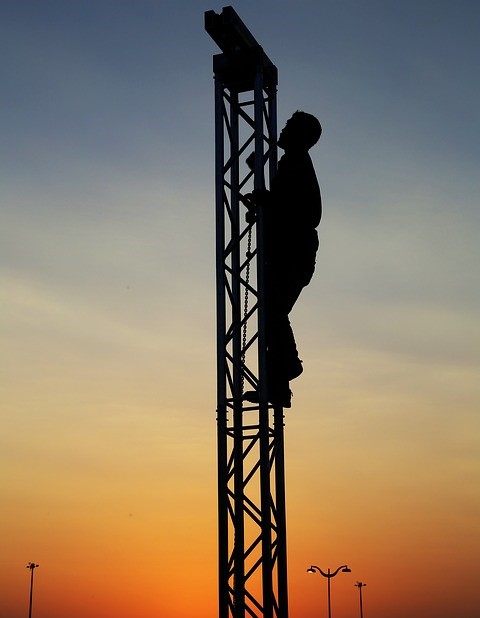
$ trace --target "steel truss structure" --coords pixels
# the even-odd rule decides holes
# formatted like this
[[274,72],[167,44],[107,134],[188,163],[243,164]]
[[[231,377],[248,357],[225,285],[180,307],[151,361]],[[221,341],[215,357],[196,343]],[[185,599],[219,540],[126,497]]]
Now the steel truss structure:
[[[209,10],[205,15],[205,28],[222,50],[213,60],[215,84],[216,218],[217,316],[217,403],[219,568],[219,618],[288,618],[284,453],[284,409],[270,406],[267,402],[263,249],[263,216],[261,208],[251,210],[245,197],[253,189],[262,189],[275,172],[277,163],[276,134],[276,106],[277,70],[231,7],[227,7],[218,15]],[[243,400],[244,390],[256,390],[259,394],[259,404],[248,404]],[[254,162],[245,160],[252,150]]]

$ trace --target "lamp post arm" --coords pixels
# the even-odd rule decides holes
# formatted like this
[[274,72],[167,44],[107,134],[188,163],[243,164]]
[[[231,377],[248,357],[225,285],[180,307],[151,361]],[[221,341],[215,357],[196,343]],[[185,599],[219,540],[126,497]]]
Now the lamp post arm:
[[310,568],[316,570],[322,575],[327,578],[333,576],[329,574],[324,572],[320,567],[313,565],[312,564]]
[[348,566],[346,565],[340,565],[335,571],[328,576],[332,577],[335,576],[341,569],[348,568]]

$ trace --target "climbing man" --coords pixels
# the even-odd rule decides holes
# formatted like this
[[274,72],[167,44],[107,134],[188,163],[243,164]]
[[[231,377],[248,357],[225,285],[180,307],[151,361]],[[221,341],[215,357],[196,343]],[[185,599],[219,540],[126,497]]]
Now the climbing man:
[[[303,372],[302,362],[299,357],[289,315],[303,288],[309,284],[314,273],[316,255],[319,245],[317,229],[322,215],[321,193],[309,151],[319,140],[322,130],[320,123],[313,115],[297,110],[287,122],[278,139],[278,146],[285,151],[279,162],[277,172],[271,183],[270,191],[265,190],[255,191],[246,198],[251,213],[256,206],[264,209],[265,294],[267,363],[267,389],[269,403],[287,408],[291,407],[291,392],[289,383]],[[244,393],[244,400],[258,403],[259,395],[255,390]]]

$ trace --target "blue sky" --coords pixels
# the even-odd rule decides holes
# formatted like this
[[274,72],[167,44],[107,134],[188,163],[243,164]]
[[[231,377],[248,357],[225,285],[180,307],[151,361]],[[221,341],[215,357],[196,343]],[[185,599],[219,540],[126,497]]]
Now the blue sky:
[[[0,5],[0,66],[2,81],[0,125],[0,270],[2,281],[4,470],[25,466],[30,455],[38,461],[38,485],[52,481],[53,469],[85,466],[126,473],[121,453],[131,452],[143,474],[157,465],[176,470],[173,479],[159,481],[159,493],[189,487],[188,472],[178,463],[192,450],[198,453],[198,480],[211,500],[215,487],[215,347],[212,54],[218,51],[202,27],[204,10],[220,11],[224,3],[191,1],[4,1]],[[313,156],[325,204],[317,274],[294,310],[293,321],[306,370],[295,389],[294,412],[288,421],[291,545],[292,562],[312,562],[297,533],[306,507],[331,530],[340,510],[350,512],[361,496],[352,489],[354,469],[365,482],[364,521],[396,522],[396,514],[375,501],[380,492],[396,492],[409,514],[418,503],[431,517],[449,505],[451,519],[434,529],[441,540],[452,530],[471,534],[458,549],[458,559],[478,568],[479,458],[479,248],[480,88],[478,84],[480,3],[465,0],[243,1],[232,4],[279,70],[278,112],[280,125],[298,108],[316,114],[325,130]],[[435,544],[428,525],[407,519],[399,538],[424,535],[426,556]],[[334,459],[342,459],[335,481],[319,480],[310,471]],[[357,523],[342,514],[350,547],[356,543]],[[8,560],[12,562],[25,542],[11,533]],[[18,495],[11,492],[12,477],[4,472],[5,492],[14,508]],[[27,489],[21,503],[42,510],[41,497],[29,500]],[[463,618],[478,616],[478,599],[466,608]],[[175,520],[175,495],[162,508]],[[314,497],[332,490],[327,506]],[[373,579],[378,549],[367,568]],[[202,524],[215,536],[215,521]],[[29,553],[19,560],[42,560]],[[445,556],[453,550],[443,540]]]

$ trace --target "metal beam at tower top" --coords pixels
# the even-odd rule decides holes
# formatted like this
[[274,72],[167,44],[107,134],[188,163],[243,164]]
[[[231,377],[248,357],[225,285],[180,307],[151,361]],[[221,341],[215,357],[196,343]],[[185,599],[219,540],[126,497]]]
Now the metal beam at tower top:
[[252,90],[256,72],[261,68],[264,85],[276,86],[278,82],[278,76],[277,69],[237,14],[232,7],[224,7],[221,14],[217,14],[213,11],[206,11],[205,16],[205,29],[224,54],[214,56],[214,74],[220,76],[225,86],[233,88],[238,92]]
[[[205,29],[223,52],[213,57],[215,84],[215,167],[217,314],[217,409],[219,568],[219,618],[288,618],[284,461],[283,409],[267,403],[266,371],[263,215],[261,208],[253,214],[246,207],[245,195],[268,184],[277,170],[277,131],[276,104],[277,70],[232,7],[225,7],[219,15],[212,11],[205,12]],[[243,396],[246,388],[259,392],[259,404],[245,403]],[[249,155],[254,152],[252,164]]]

